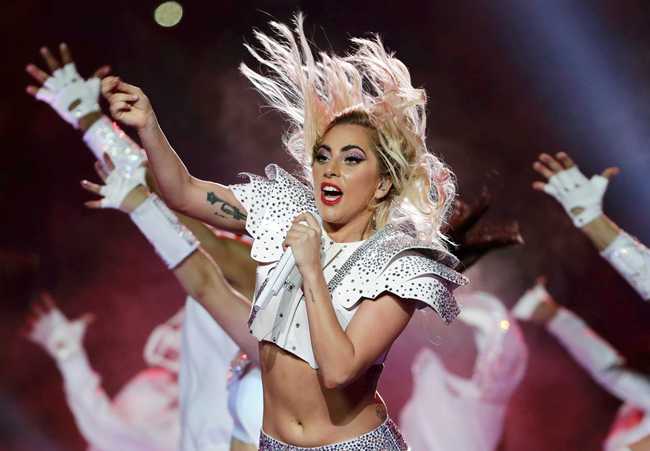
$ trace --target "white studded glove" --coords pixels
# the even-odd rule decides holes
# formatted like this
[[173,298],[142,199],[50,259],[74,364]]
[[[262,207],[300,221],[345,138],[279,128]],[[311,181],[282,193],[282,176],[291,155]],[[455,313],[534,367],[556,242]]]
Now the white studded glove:
[[145,168],[142,165],[133,171],[128,177],[117,170],[113,170],[108,176],[100,190],[102,196],[101,203],[102,208],[110,208],[119,209],[127,195],[136,187],[140,185],[146,186],[145,175]]
[[74,63],[68,63],[62,68],[57,69],[45,82],[43,86],[36,94],[37,99],[41,100],[47,103],[66,121],[78,129],[80,118],[92,112],[100,111],[100,107],[98,102],[100,91],[100,79],[95,77],[85,80],[78,74]]
[[[608,185],[608,179],[600,175],[595,175],[591,179],[587,179],[577,167],[573,167],[559,172],[552,176],[544,187],[544,191],[556,199],[563,207],[572,220],[576,227],[581,227],[592,221],[602,214],[602,208],[603,198]],[[575,211],[581,209],[580,213]]]

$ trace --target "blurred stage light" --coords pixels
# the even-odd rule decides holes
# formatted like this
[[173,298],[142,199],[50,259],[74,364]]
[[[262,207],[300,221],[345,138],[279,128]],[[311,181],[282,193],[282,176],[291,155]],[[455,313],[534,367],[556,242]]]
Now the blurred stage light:
[[507,320],[501,320],[499,324],[500,328],[505,331],[509,329],[510,327],[510,322]]
[[164,27],[172,27],[178,24],[182,18],[183,12],[183,8],[178,2],[174,1],[169,1],[162,3],[155,9],[154,14],[154,18],[157,24]]

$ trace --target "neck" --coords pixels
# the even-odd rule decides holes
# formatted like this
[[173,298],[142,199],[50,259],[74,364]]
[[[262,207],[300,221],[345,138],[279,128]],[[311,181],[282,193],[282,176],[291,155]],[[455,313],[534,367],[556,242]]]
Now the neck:
[[370,237],[374,231],[371,226],[371,220],[372,212],[368,211],[361,214],[344,224],[337,224],[324,222],[323,227],[332,240],[339,243],[342,243],[358,241],[366,239]]

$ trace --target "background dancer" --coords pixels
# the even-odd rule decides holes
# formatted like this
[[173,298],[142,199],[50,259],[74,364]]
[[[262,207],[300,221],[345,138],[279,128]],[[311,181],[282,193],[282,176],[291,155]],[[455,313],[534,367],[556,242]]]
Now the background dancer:
[[544,279],[540,278],[535,286],[527,291],[518,302],[512,312],[522,320],[527,320],[545,327],[547,331],[555,337],[583,369],[602,387],[622,402],[604,445],[605,451],[643,451],[649,449],[650,441],[650,375],[640,372],[628,367],[623,356],[593,330],[579,317],[569,309],[557,304],[545,288]]
[[[221,447],[226,438],[233,434],[232,450],[250,449],[257,441],[259,419],[255,412],[261,412],[261,392],[258,370],[249,367],[252,361],[242,352],[237,353],[235,345],[196,301],[188,297],[184,307],[180,364],[180,404],[183,450],[209,450],[215,447]],[[145,152],[102,113],[99,107],[99,78],[107,74],[110,67],[104,66],[97,70],[92,78],[85,80],[78,74],[69,49],[65,44],[60,44],[61,60],[55,58],[46,46],[40,50],[53,76],[31,64],[27,66],[27,71],[42,87],[28,86],[27,92],[49,104],[64,119],[83,132],[84,140],[94,155],[100,159],[108,155],[110,171],[116,161],[115,182],[108,189],[102,202],[89,202],[92,207],[119,208],[126,195],[137,186],[146,185],[144,168]],[[247,254],[247,245],[236,244],[237,236],[208,228],[187,217],[180,217],[184,224],[192,229],[201,241],[201,246],[215,259],[222,262],[223,270],[230,283],[240,291],[251,297],[254,284],[254,266]],[[233,358],[235,372],[229,383],[230,402],[226,400],[225,384],[227,368],[223,362],[229,362]],[[244,410],[238,395],[253,403]],[[100,163],[96,168],[105,179],[109,175]],[[235,423],[225,414],[228,404]],[[249,389],[237,389],[242,383]]]

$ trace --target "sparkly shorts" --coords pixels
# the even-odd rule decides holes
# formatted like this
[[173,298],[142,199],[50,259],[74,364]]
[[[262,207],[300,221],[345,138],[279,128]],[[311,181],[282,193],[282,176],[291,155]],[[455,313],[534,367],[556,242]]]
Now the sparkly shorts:
[[262,431],[260,435],[259,451],[301,451],[305,450],[318,451],[408,451],[408,447],[401,434],[392,420],[388,418],[380,426],[373,430],[358,437],[338,443],[315,447],[301,447],[290,445],[275,439],[269,436]]

